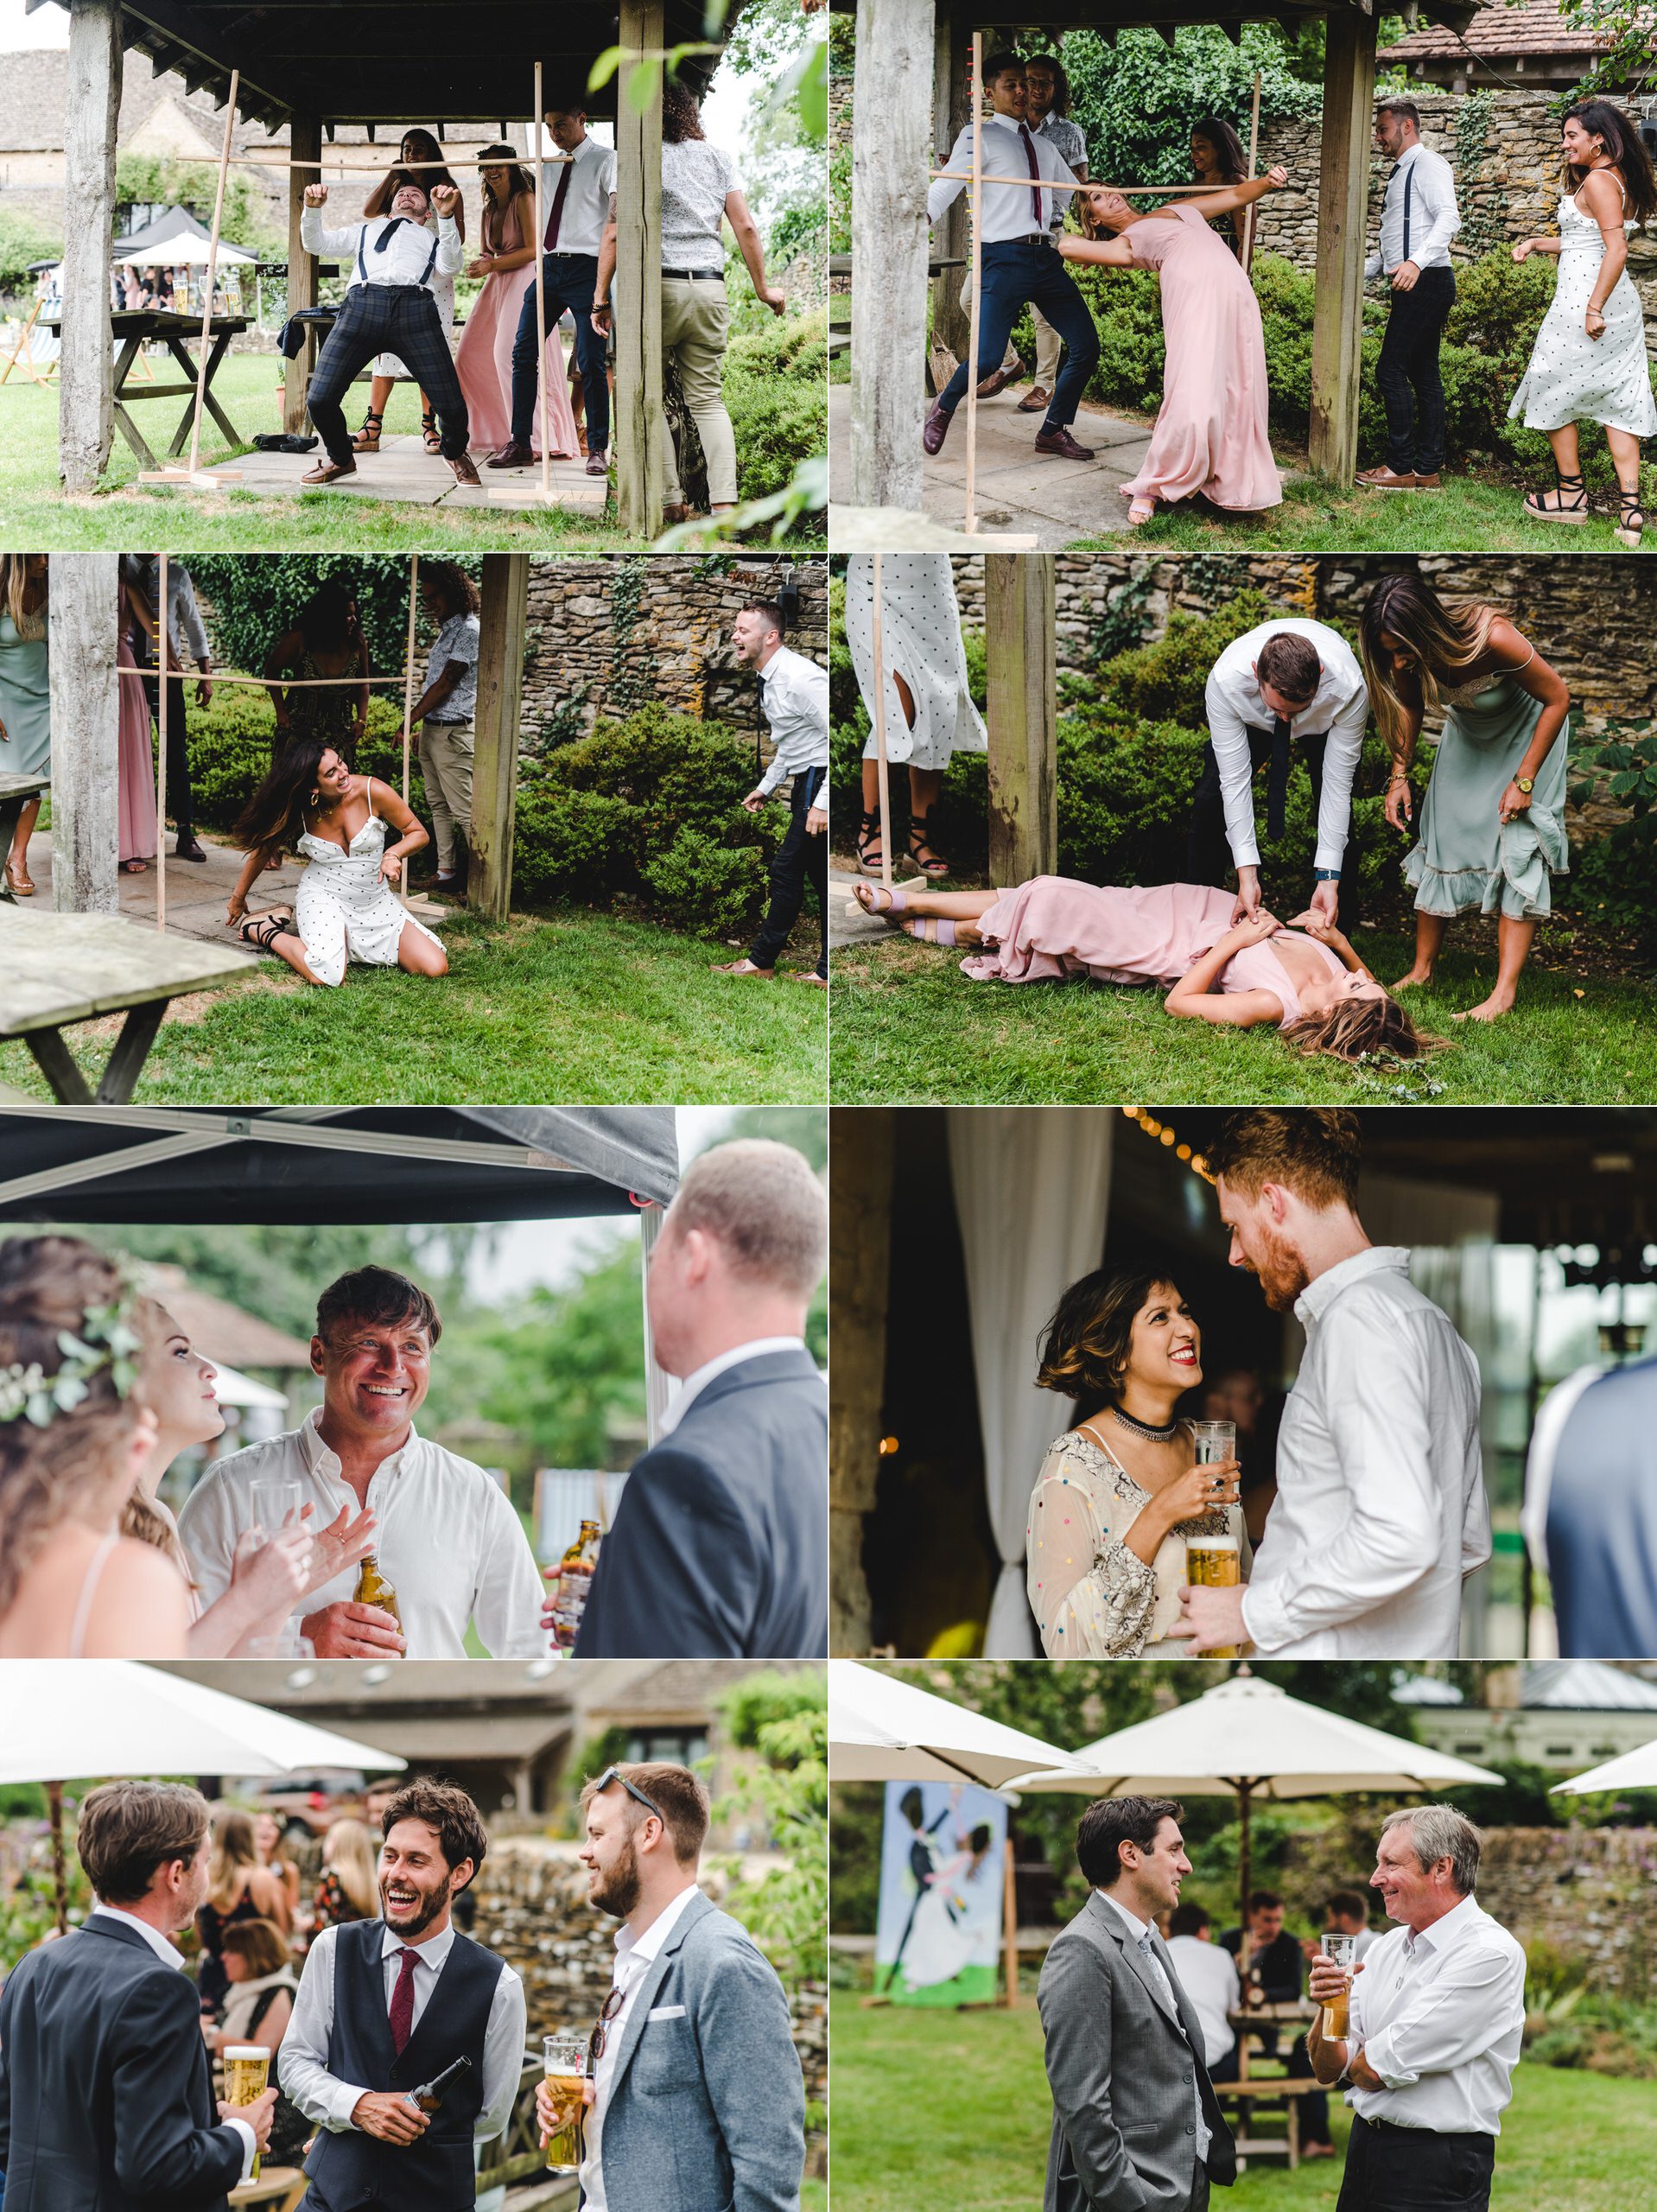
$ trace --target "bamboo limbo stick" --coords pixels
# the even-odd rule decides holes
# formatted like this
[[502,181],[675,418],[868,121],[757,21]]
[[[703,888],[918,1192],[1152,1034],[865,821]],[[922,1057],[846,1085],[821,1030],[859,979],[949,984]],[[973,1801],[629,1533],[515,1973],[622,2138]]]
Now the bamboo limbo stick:
[[[317,679],[289,679],[277,676],[225,675],[215,670],[211,679],[214,685],[238,684],[263,689],[327,688],[354,688],[359,685],[402,685],[405,680],[403,673],[392,676],[356,676]],[[148,671],[136,669],[117,668],[118,677],[143,679]]]
[[158,753],[156,783],[156,932],[165,934],[165,800],[168,734],[169,556],[164,551],[158,556],[157,608],[157,631],[160,642],[158,699]]
[[[1248,162],[1248,178],[1252,181],[1257,174],[1259,133],[1262,75],[1258,69],[1254,76],[1250,136]],[[1256,228],[1257,203],[1251,203],[1244,212],[1242,265],[1245,274],[1251,273]]]
[[[409,805],[412,715],[414,701],[415,647],[417,602],[418,552],[410,555],[409,603],[404,681],[404,707],[402,747],[402,796],[405,807]],[[405,910],[409,905],[407,884],[407,861],[406,856],[399,880],[399,895]]]
[[549,372],[547,365],[544,288],[545,247],[542,211],[543,184],[541,162],[543,126],[543,62],[537,59],[534,65],[534,104],[536,167],[536,239],[535,259],[537,337],[536,361],[541,455],[541,491],[543,502],[549,499],[549,440],[548,423]]
[[[1057,192],[1070,190],[1077,193],[1096,190],[1110,191],[1123,196],[1167,196],[1216,191],[1216,188],[1209,184],[1130,186],[1104,183],[1092,179],[1069,188],[1042,179],[1042,189]],[[979,182],[1015,186],[1022,189],[1030,189],[1032,181],[1028,175],[1019,178],[986,175],[980,178]],[[972,181],[972,173],[936,170],[929,173],[933,179],[945,178],[952,181]]]
[[889,773],[886,720],[886,682],[881,595],[882,580],[882,555],[878,551],[873,554],[873,588],[872,652],[873,662],[878,791],[881,830],[881,883],[890,895],[892,887],[892,836],[889,804]]
[[[352,163],[336,161],[308,161],[244,155],[229,156],[228,166],[252,167],[282,172],[323,170],[331,175],[385,175],[390,168],[413,174],[424,171],[452,170],[453,162],[423,162],[397,161],[372,163]],[[566,162],[575,157],[554,152],[545,156],[549,165]],[[473,159],[456,156],[460,167],[489,166]]]
[[[140,480],[178,480],[194,481],[200,472],[200,442],[209,364],[209,341],[219,242],[236,112],[240,71],[232,70],[227,97],[224,138],[219,162],[208,257],[203,283],[196,390],[192,414],[188,462],[185,470],[168,469],[141,476]],[[230,470],[210,482],[239,480],[240,471]]]
[[964,530],[969,535],[975,531],[975,505],[976,415],[981,320],[983,90],[981,79],[982,32],[974,31],[972,40],[970,95],[974,127],[972,162],[969,187],[971,245],[968,367],[967,388],[967,436]]

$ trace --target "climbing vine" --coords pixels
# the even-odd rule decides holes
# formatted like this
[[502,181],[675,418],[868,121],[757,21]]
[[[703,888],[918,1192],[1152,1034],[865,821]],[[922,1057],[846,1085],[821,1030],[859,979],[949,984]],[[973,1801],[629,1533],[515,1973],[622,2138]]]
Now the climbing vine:
[[1458,243],[1474,260],[1502,245],[1508,233],[1502,218],[1506,209],[1506,195],[1497,188],[1493,202],[1488,196],[1475,196],[1484,169],[1490,124],[1495,111],[1495,93],[1488,90],[1469,94],[1457,105],[1454,130],[1454,168],[1463,219]]
[[656,698],[656,655],[646,647],[635,655],[628,650],[639,619],[648,570],[645,556],[638,554],[622,556],[614,564],[611,585],[612,659],[607,712],[623,717],[639,710]]

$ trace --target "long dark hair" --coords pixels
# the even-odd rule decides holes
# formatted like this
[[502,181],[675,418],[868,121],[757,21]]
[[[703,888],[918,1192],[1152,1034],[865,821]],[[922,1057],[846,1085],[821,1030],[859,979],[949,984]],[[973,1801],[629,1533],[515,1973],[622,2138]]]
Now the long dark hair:
[[[519,164],[516,149],[509,144],[500,143],[486,146],[477,156],[484,206],[482,223],[483,240],[486,249],[497,251],[507,212],[519,195],[533,195],[533,185],[525,170]],[[481,180],[481,171],[491,167],[503,167],[507,172],[504,199],[496,200],[487,182]],[[492,239],[492,216],[495,235]]]
[[1222,118],[1211,116],[1201,118],[1191,125],[1190,135],[1193,139],[1200,137],[1208,141],[1214,149],[1218,162],[1217,177],[1220,181],[1235,183],[1245,181],[1247,176],[1247,157],[1237,132]]
[[339,754],[339,748],[330,741],[310,736],[297,736],[283,749],[248,803],[232,832],[244,851],[285,846],[293,850],[306,830],[305,811],[318,787],[317,779],[322,758],[330,751]]
[[[424,193],[429,201],[435,186],[447,184],[459,189],[458,181],[447,166],[411,170],[403,168],[400,162],[442,163],[447,160],[444,152],[433,134],[418,126],[404,131],[399,148],[399,162],[373,189],[364,207],[364,216],[372,218],[389,213],[397,192],[405,185],[413,185]],[[465,233],[464,201],[454,212],[457,228],[462,237]]]
[[[1586,135],[1601,139],[1606,153],[1622,176],[1627,191],[1627,212],[1643,228],[1657,212],[1657,177],[1636,125],[1628,114],[1609,101],[1588,99],[1569,108],[1560,121],[1576,120]],[[1574,194],[1590,172],[1570,163],[1566,165],[1566,186]]]
[[362,632],[356,601],[350,593],[337,582],[324,582],[299,610],[295,622],[310,652],[340,652],[351,651],[361,642]]

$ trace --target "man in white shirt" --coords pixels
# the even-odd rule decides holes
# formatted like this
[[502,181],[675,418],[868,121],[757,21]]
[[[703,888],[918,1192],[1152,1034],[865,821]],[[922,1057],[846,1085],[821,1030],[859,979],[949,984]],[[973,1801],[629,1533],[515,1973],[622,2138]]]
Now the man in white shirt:
[[[442,1326],[429,1294],[394,1271],[368,1266],[342,1277],[321,1294],[310,1357],[325,1395],[298,1428],[221,1459],[190,1494],[179,1525],[204,1608],[228,1586],[239,1540],[257,1522],[251,1486],[262,1476],[295,1478],[317,1531],[318,1576],[289,1624],[289,1639],[308,1638],[318,1657],[463,1658],[469,1624],[493,1658],[544,1658],[551,1648],[540,1623],[541,1588],[534,1556],[510,1499],[484,1470],[418,1435],[412,1421],[429,1392],[431,1361]],[[381,1607],[354,1602],[359,1565],[366,1551],[396,1592],[400,1621]]]
[[1237,2039],[1229,2018],[1240,2008],[1241,1993],[1235,1961],[1228,1950],[1211,1940],[1211,1916],[1195,1903],[1177,1904],[1170,1916],[1167,1950],[1203,2033],[1204,2062],[1213,2080],[1228,2082],[1236,2078]]
[[1278,1444],[1278,1491],[1247,1588],[1182,1590],[1185,1610],[1171,1632],[1198,1649],[1248,1642],[1269,1658],[1456,1658],[1459,1652],[1461,1582],[1492,1553],[1479,1432],[1481,1383],[1477,1362],[1445,1314],[1408,1281],[1406,1249],[1372,1247],[1355,1210],[1362,1139],[1356,1116],[1336,1109],[1234,1115],[1207,1150],[1234,1265],[1255,1274],[1271,1309],[1294,1312],[1307,1332],[1303,1363],[1286,1404]]
[[1385,273],[1390,286],[1388,318],[1375,377],[1387,417],[1387,463],[1358,474],[1358,484],[1376,490],[1438,489],[1446,442],[1445,402],[1438,361],[1443,332],[1457,294],[1448,248],[1461,226],[1452,169],[1446,159],[1421,143],[1419,110],[1408,98],[1388,97],[1377,106],[1375,146],[1394,162],[1383,199],[1378,249],[1365,263],[1366,281]]
[[[460,1933],[452,1923],[454,1899],[473,1881],[487,1850],[488,1835],[473,1802],[456,1785],[420,1779],[401,1790],[384,1812],[378,1876],[381,1916],[323,1929],[310,1948],[277,2066],[287,2097],[319,2129],[304,2165],[311,2183],[300,2212],[394,2212],[416,2204],[434,2212],[467,2212],[475,2199],[473,2143],[500,2136],[510,2119],[522,2070],[528,2014],[522,1980],[498,1953]],[[413,2094],[435,2083],[437,2101],[416,2103]],[[444,2000],[432,2004],[441,1979]]]
[[1402,2204],[1447,2212],[1484,2212],[1489,2202],[1495,2142],[1523,2041],[1526,1959],[1522,1948],[1473,1897],[1482,1840],[1477,1829],[1451,1806],[1427,1806],[1395,1812],[1382,1827],[1373,1879],[1396,1927],[1380,1938],[1352,1975],[1324,1959],[1312,1962],[1309,1993],[1322,2005],[1349,1989],[1348,2036],[1327,2038],[1322,2013],[1308,2035],[1308,2049],[1317,2080],[1349,2082],[1346,2101],[1355,2114],[1337,2212],[1394,2212]]
[[[1037,452],[1082,461],[1094,456],[1072,436],[1070,427],[1099,353],[1098,337],[1085,300],[1066,270],[1051,237],[1052,216],[1068,204],[1076,181],[1051,141],[1032,132],[1025,120],[1027,92],[1022,60],[1006,51],[991,55],[983,65],[983,83],[994,112],[983,124],[981,176],[1006,181],[1028,174],[1032,182],[985,182],[981,188],[981,286],[979,349],[975,372],[981,385],[1000,364],[1020,307],[1038,304],[1069,351],[1036,440]],[[975,124],[970,122],[959,136],[945,166],[951,175],[933,181],[926,198],[929,219],[934,222],[962,192],[972,165]],[[963,360],[939,396],[924,425],[924,445],[929,455],[941,451],[954,412],[966,394],[969,366]]]
[[616,186],[616,155],[588,134],[585,110],[572,106],[548,110],[543,123],[562,158],[542,163],[542,199],[545,217],[542,242],[545,323],[537,328],[536,287],[532,282],[524,291],[512,353],[511,438],[486,465],[498,468],[525,467],[534,461],[539,385],[545,340],[568,310],[574,317],[576,355],[581,377],[587,446],[586,474],[598,478],[608,474],[609,397],[606,340],[593,326],[593,309],[599,270],[599,252]]
[[828,677],[825,666],[782,644],[783,612],[774,601],[752,601],[738,613],[733,633],[736,658],[758,672],[764,710],[776,750],[758,785],[740,803],[748,812],[758,812],[786,777],[792,779],[790,827],[771,868],[771,896],[767,915],[747,955],[714,969],[718,974],[771,979],[803,907],[808,874],[820,913],[821,950],[815,971],[797,970],[794,980],[828,987],[828,856],[824,793],[828,762]]
[[1362,750],[1368,702],[1361,665],[1347,642],[1329,626],[1310,619],[1285,617],[1258,626],[1227,645],[1209,672],[1204,692],[1209,739],[1193,805],[1186,858],[1190,881],[1218,885],[1223,880],[1228,851],[1239,880],[1234,921],[1255,918],[1260,911],[1260,851],[1252,785],[1259,767],[1268,763],[1267,834],[1274,844],[1283,834],[1292,748],[1298,746],[1306,767],[1318,823],[1311,907],[1332,925],[1337,918],[1340,884],[1349,840],[1352,785]]
[[[433,404],[441,425],[441,449],[459,483],[474,485],[480,481],[467,451],[468,416],[460,379],[430,285],[433,273],[458,274],[464,262],[464,249],[455,221],[460,194],[453,185],[438,184],[429,197],[418,185],[406,183],[395,194],[390,214],[337,227],[325,227],[321,213],[329,188],[318,182],[306,187],[300,237],[308,253],[336,255],[353,264],[346,296],[319,356],[308,393],[308,408],[328,456],[300,480],[308,485],[325,485],[357,472],[357,461],[343,412],[343,399],[359,371],[380,352],[396,353]],[[435,238],[423,226],[429,208],[437,216]]]
[[[1040,54],[1026,61],[1027,120],[1034,135],[1049,139],[1078,181],[1087,181],[1088,168],[1085,134],[1070,115],[1070,99],[1068,75],[1057,54]],[[1032,306],[1032,319],[1037,345],[1032,388],[1018,404],[1020,413],[1044,412],[1055,387],[1060,353],[1060,335],[1038,308]],[[1056,205],[1050,228],[1057,234],[1063,227],[1063,210]]]
[[575,1657],[822,1657],[827,1649],[827,1391],[803,1339],[808,1312],[826,1266],[827,1217],[824,1188],[800,1152],[766,1139],[718,1144],[690,1165],[651,1251],[645,1296],[657,1361],[682,1384],[663,1423],[663,1433],[632,1469],[600,1553],[575,1647]]

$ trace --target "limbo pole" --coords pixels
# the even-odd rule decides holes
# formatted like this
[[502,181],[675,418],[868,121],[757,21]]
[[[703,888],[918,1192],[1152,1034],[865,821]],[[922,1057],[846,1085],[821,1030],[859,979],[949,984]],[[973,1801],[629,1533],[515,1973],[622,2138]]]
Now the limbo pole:
[[546,359],[545,281],[544,276],[545,239],[542,207],[543,194],[543,63],[538,58],[534,63],[535,170],[536,239],[534,262],[536,302],[537,341],[536,350],[541,454],[540,482],[543,502],[549,500],[549,369]]
[[162,551],[157,557],[156,625],[159,645],[158,714],[158,753],[156,790],[156,928],[160,934],[166,931],[164,847],[168,735],[169,556]]
[[[1262,75],[1257,69],[1254,76],[1250,135],[1248,160],[1248,179],[1253,181],[1257,174]],[[1241,260],[1245,274],[1251,273],[1256,232],[1258,203],[1253,203],[1245,210]]]
[[[200,472],[200,432],[208,372],[210,334],[222,221],[232,144],[240,71],[232,70],[226,102],[225,130],[219,167],[208,259],[204,275],[196,387],[192,412],[188,463],[182,471],[174,468],[141,474],[139,481],[194,481]],[[238,480],[241,472],[231,469],[213,481]]]
[[874,727],[876,743],[878,794],[881,830],[881,883],[889,894],[892,887],[892,831],[889,801],[890,788],[886,716],[886,676],[882,609],[882,555],[877,550],[873,556],[872,652],[873,664]]
[[[410,555],[409,599],[404,677],[404,707],[402,742],[402,795],[405,808],[409,805],[410,782],[410,763],[419,555],[416,552]],[[407,880],[407,860],[400,872],[399,895],[405,910],[409,904]]]
[[[1057,189],[1109,191],[1122,196],[1154,196],[1161,198],[1209,192],[1216,188],[1210,184],[1171,185],[1121,185],[1090,180],[1069,188],[1060,185]],[[982,183],[1009,185],[1022,189],[1031,189],[1032,181],[1028,175],[1019,178],[985,175],[978,180]],[[972,173],[939,169],[929,173],[933,179],[972,181]],[[1041,188],[1051,191],[1056,188],[1044,181]]]
[[[981,319],[983,90],[981,79],[982,32],[975,29],[972,35],[969,99],[973,120],[973,147],[969,189],[971,235],[968,367],[966,395],[967,431],[964,529],[968,535],[975,531],[976,415]],[[879,678],[884,686],[884,671]]]

